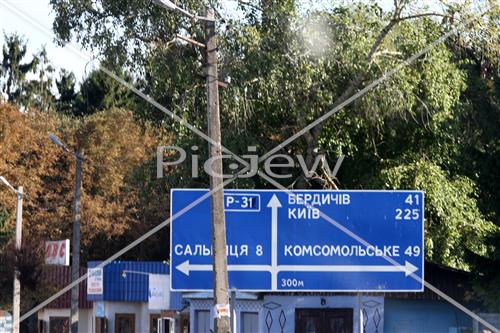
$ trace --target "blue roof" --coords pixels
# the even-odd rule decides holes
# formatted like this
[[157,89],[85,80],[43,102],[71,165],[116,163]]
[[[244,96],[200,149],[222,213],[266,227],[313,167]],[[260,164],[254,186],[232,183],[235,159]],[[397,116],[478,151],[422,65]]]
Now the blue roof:
[[[137,302],[148,302],[149,280],[148,273],[169,275],[169,265],[163,262],[114,261],[104,267],[103,295],[88,295],[88,299],[92,301],[114,301]],[[93,268],[99,265],[102,261],[92,261],[88,263],[88,268]],[[125,270],[125,277],[123,274]]]

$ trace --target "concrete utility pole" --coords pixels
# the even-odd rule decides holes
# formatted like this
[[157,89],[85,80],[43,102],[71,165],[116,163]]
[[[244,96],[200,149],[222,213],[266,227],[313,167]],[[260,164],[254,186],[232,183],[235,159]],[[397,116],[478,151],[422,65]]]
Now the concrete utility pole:
[[[22,186],[19,186],[17,190],[2,176],[0,176],[0,181],[6,186],[14,193],[16,194],[16,219],[15,242],[15,247],[18,252],[21,248],[22,238],[22,220],[23,198],[24,194]],[[13,293],[13,299],[12,310],[13,320],[12,333],[19,333],[20,320],[20,287],[19,272],[16,264],[14,270]]]
[[214,321],[214,333],[226,333],[230,332],[230,319],[228,285],[227,259],[226,248],[226,229],[224,211],[224,197],[222,185],[223,183],[223,168],[221,156],[221,137],[219,104],[218,81],[218,62],[215,17],[213,9],[207,7],[206,13],[206,56],[207,93],[208,101],[207,107],[208,119],[208,135],[215,143],[209,144],[209,156],[213,161],[210,178],[210,190],[220,186],[220,188],[212,193],[211,200],[212,239],[213,253],[214,292],[214,303],[216,310]]
[[[13,295],[13,333],[19,333],[20,323],[19,324],[20,314],[20,287],[19,272],[16,267],[14,274]],[[23,187],[19,186],[16,194],[17,198],[16,215],[16,228],[15,247],[18,252],[21,248],[22,240],[22,220],[23,198]]]
[[[74,282],[80,278],[80,235],[81,213],[81,185],[82,163],[85,159],[81,153],[78,150],[73,152],[65,145],[53,134],[49,132],[48,135],[51,141],[63,149],[66,153],[70,153],[75,157],[76,163],[75,193],[74,204],[75,220],[73,226],[72,243],[72,265],[71,272],[72,282]],[[79,284],[76,284],[71,290],[70,328],[70,333],[78,333],[79,307]]]
[[[82,172],[81,167],[83,159],[78,150],[74,153],[76,160],[76,170],[74,207],[75,219],[73,226],[73,230],[72,241],[73,245],[72,250],[72,283],[80,278],[80,235],[81,213],[81,176]],[[70,333],[78,333],[79,307],[79,284],[76,284],[71,290],[71,311],[70,316],[71,324]]]
[[[196,46],[205,48],[205,53],[207,84],[207,93],[208,135],[211,139],[209,146],[209,155],[212,161],[210,178],[211,204],[213,262],[214,288],[214,302],[215,308],[214,333],[230,333],[230,316],[228,288],[227,256],[226,251],[226,230],[224,213],[223,174],[220,120],[218,84],[218,62],[216,32],[215,15],[213,9],[206,7],[206,16],[202,17],[195,15],[180,7],[170,0],[153,0],[153,2],[165,9],[182,13],[196,22],[200,20],[205,22],[206,44],[199,43],[191,38],[177,34],[176,38],[186,41]],[[215,187],[219,190],[214,191]]]

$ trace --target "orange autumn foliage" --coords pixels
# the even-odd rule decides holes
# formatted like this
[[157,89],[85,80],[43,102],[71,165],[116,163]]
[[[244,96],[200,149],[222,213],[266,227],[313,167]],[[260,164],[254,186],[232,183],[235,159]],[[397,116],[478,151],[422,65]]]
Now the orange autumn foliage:
[[[68,147],[79,147],[88,161],[83,163],[82,198],[82,218],[81,231],[82,265],[87,259],[103,258],[120,248],[146,230],[168,216],[166,201],[166,190],[154,181],[155,148],[158,143],[153,128],[147,125],[138,125],[131,112],[117,109],[100,112],[83,119],[67,118],[52,114],[36,112],[22,113],[16,107],[6,104],[0,104],[0,174],[6,177],[14,186],[23,185],[28,196],[24,206],[23,240],[28,240],[31,236],[43,239],[71,239],[73,216],[75,165],[74,157],[52,143],[47,136],[47,131],[54,132]],[[5,186],[0,186],[0,208],[9,212],[6,228],[14,228],[15,198]],[[148,195],[155,193],[154,197],[150,200]],[[156,196],[165,198],[157,201]]]

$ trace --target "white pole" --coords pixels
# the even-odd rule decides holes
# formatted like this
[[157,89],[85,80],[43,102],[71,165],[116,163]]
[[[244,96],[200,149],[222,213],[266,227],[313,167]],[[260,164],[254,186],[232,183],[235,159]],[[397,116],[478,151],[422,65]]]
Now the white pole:
[[[16,266],[14,274],[13,297],[13,333],[19,333],[20,304],[20,288],[19,273]],[[16,193],[17,197],[16,218],[16,231],[15,246],[16,250],[20,250],[22,242],[22,216],[23,194],[23,187],[19,186]]]
[[359,322],[359,333],[364,333],[364,324],[363,311],[362,294],[358,292],[357,294],[358,304]]
[[236,333],[237,329],[236,309],[236,289],[233,288],[231,291],[230,304],[230,308],[231,316],[230,314],[231,324],[231,331],[232,333]]

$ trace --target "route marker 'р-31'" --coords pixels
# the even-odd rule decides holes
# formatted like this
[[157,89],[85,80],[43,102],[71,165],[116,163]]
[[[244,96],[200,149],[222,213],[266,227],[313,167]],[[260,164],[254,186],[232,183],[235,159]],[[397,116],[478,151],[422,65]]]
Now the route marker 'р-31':
[[[423,291],[423,227],[424,197],[421,191],[294,191],[289,193],[276,190],[225,190],[224,195],[227,232],[227,243],[229,287],[242,291],[370,291],[397,292]],[[213,287],[210,210],[210,197],[171,221],[171,288],[178,291],[210,291]],[[171,215],[176,214],[208,192],[204,190],[179,189],[171,191]],[[322,216],[323,213],[341,226],[334,225]],[[351,231],[358,239],[347,234]]]

